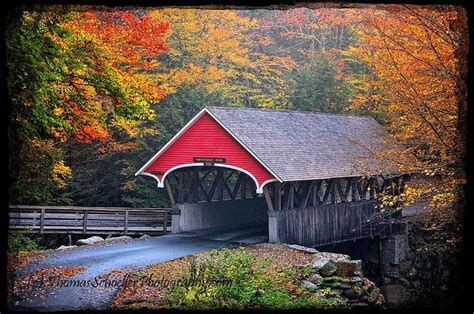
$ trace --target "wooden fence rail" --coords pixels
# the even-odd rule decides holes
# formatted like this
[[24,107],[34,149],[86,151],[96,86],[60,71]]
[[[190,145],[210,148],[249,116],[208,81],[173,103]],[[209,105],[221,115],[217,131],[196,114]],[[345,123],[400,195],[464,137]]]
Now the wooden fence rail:
[[171,208],[138,208],[116,207],[92,207],[70,206],[44,206],[22,205],[9,205],[9,231],[13,233],[20,233],[26,232],[44,234],[123,234],[127,235],[142,234],[163,234],[171,231]]

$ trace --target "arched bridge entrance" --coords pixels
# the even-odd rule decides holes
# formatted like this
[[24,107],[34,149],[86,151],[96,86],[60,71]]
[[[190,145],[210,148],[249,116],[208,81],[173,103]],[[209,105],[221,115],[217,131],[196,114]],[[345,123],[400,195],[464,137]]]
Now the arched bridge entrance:
[[213,229],[238,228],[261,226],[267,227],[268,219],[266,204],[264,198],[256,192],[256,185],[254,181],[248,174],[231,168],[207,166],[191,166],[177,169],[171,172],[164,180],[164,184],[167,190],[169,198],[173,208],[172,231],[173,233]]

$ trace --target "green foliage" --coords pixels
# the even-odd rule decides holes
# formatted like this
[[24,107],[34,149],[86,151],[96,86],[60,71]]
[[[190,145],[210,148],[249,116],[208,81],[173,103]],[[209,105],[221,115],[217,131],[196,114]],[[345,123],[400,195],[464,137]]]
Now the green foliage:
[[245,248],[233,249],[235,250],[226,249],[210,252],[206,258],[199,260],[192,260],[189,273],[182,278],[194,283],[191,279],[205,279],[207,284],[192,284],[188,286],[180,286],[166,291],[166,300],[169,306],[176,309],[198,309],[202,310],[223,309],[285,309],[319,307],[326,308],[346,306],[346,302],[337,296],[327,293],[327,297],[316,298],[309,293],[296,294],[293,289],[287,287],[287,283],[294,287],[299,285],[300,279],[307,274],[307,270],[290,268],[279,271],[275,274],[270,270],[274,267],[275,261],[268,259],[259,260],[255,257],[247,253]]
[[12,140],[9,143],[10,154],[9,155],[9,167],[10,175],[9,194],[10,202],[15,204],[27,204],[54,205],[59,204],[63,205],[70,204],[72,200],[69,195],[62,190],[55,177],[59,176],[63,176],[62,181],[70,180],[70,175],[63,173],[57,173],[57,166],[61,165],[64,155],[63,151],[57,148],[51,140],[45,141],[39,141],[35,139],[29,140],[25,139],[21,144]]
[[39,249],[40,247],[38,244],[26,236],[21,234],[17,235],[8,234],[8,252],[11,253],[27,252]]
[[291,100],[294,109],[332,113],[339,113],[348,107],[353,91],[349,83],[345,80],[337,75],[337,72],[334,66],[327,57],[323,56],[311,65],[301,69],[296,78],[295,88]]
[[113,140],[105,142],[96,142],[89,145],[77,143],[69,143],[65,148],[67,154],[75,176],[70,180],[67,191],[76,205],[89,206],[114,206],[147,207],[165,207],[169,205],[163,190],[156,187],[156,181],[141,177],[134,177],[135,173],[142,163],[149,158],[144,150],[140,150],[137,145],[129,145],[132,140],[127,134],[116,129],[112,134]]
[[350,282],[350,280],[346,278],[338,276],[330,276],[328,277],[324,277],[322,278],[323,282]]
[[16,105],[12,107],[11,115],[12,126],[18,128],[19,136],[23,138],[34,136],[43,136],[49,133],[51,128],[63,126],[61,119],[54,115],[53,110],[58,100],[55,87],[48,83],[52,81],[61,81],[67,79],[65,71],[67,62],[73,60],[73,56],[64,53],[52,40],[51,34],[62,33],[58,25],[64,17],[53,13],[48,19],[43,19],[33,15],[24,15],[23,11],[17,10],[10,14],[11,23],[7,26],[6,37],[8,76],[8,86],[11,99]]
[[62,71],[71,56],[64,55],[51,39],[49,34],[60,31],[57,24],[61,19],[57,15],[52,15],[47,19],[23,18],[21,10],[15,10],[9,15],[10,21],[6,30],[7,61],[9,70],[7,80],[10,96],[13,103],[10,112],[9,137],[9,148],[10,202],[17,203],[44,204],[67,203],[68,199],[67,195],[62,195],[53,179],[54,165],[59,163],[64,156],[51,140],[41,141],[38,138],[47,138],[50,128],[63,126],[62,121],[53,114],[54,105],[57,101],[54,89],[47,83],[53,80],[64,80],[66,75]]
[[158,149],[168,141],[199,111],[206,106],[225,106],[230,104],[219,92],[209,93],[204,87],[196,84],[184,84],[179,87],[175,93],[169,95],[158,104],[154,106],[157,117],[155,121],[147,122],[151,128],[154,124],[160,132],[160,139],[153,138],[154,145],[153,149]]

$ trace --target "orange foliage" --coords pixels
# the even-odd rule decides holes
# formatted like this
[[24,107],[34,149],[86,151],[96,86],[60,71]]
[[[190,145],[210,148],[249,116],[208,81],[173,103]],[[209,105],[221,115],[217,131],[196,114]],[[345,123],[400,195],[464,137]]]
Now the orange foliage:
[[[458,7],[387,6],[380,9],[366,10],[364,15],[357,17],[357,22],[362,25],[357,29],[362,40],[348,51],[370,66],[372,76],[368,78],[369,93],[360,95],[355,100],[355,106],[365,107],[368,111],[383,111],[388,117],[389,123],[388,128],[398,139],[407,146],[407,151],[417,156],[423,163],[420,171],[428,176],[437,177],[444,183],[435,188],[426,189],[420,193],[430,195],[429,207],[444,207],[452,205],[445,200],[453,200],[464,182],[463,174],[464,138],[461,127],[465,105],[465,78],[467,50],[467,32],[466,13]],[[406,167],[405,171],[415,171]],[[401,158],[400,165],[405,162]],[[419,193],[413,193],[417,198]]]
[[93,9],[89,11],[71,12],[71,17],[60,26],[70,32],[71,36],[53,39],[65,49],[77,49],[86,61],[82,66],[69,70],[69,81],[57,83],[58,94],[62,99],[64,107],[56,110],[57,114],[63,116],[72,123],[72,129],[54,129],[51,134],[62,140],[68,132],[73,135],[76,141],[88,143],[94,140],[104,140],[110,138],[109,125],[114,119],[122,119],[122,125],[135,121],[154,117],[149,105],[159,101],[166,95],[166,91],[158,84],[151,74],[159,68],[158,56],[169,49],[165,40],[170,23],[151,18],[147,15],[140,16],[137,12],[123,10],[99,10]]

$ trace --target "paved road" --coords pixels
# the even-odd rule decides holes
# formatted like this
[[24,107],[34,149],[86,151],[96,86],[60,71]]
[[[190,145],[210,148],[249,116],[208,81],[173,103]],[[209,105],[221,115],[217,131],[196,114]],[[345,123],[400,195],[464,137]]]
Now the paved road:
[[[46,259],[31,265],[24,269],[18,270],[16,274],[20,276],[32,274],[46,267],[60,266],[65,267],[84,267],[85,271],[70,279],[94,281],[96,277],[119,269],[135,270],[154,264],[172,260],[196,253],[226,247],[230,248],[238,246],[263,242],[267,241],[265,227],[256,227],[230,230],[210,230],[197,233],[185,233],[177,235],[168,235],[134,240],[124,243],[113,243],[102,246],[81,247],[63,251],[55,251],[48,254]],[[15,298],[10,306],[13,309],[24,310],[49,311],[92,309],[107,309],[118,287],[103,288],[75,287],[43,287],[43,297],[36,296],[33,289],[26,299]]]

